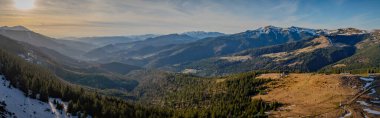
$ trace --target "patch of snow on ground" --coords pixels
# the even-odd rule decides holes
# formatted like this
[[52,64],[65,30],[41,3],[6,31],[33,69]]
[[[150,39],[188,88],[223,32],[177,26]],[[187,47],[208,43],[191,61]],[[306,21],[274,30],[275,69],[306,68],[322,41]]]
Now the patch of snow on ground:
[[355,101],[358,103],[365,106],[372,106],[364,101]]
[[375,89],[371,89],[371,93],[370,91],[369,95],[375,94],[376,92],[376,90]]
[[[47,103],[34,99],[25,96],[23,92],[13,87],[9,88],[8,85],[9,87],[10,82],[5,79],[3,75],[0,75],[0,102],[4,101],[6,104],[6,110],[15,114],[13,115],[19,118],[53,118],[64,117],[68,118],[68,116],[64,113],[58,116],[51,111],[56,109],[55,105],[48,105],[52,102],[49,99],[49,103]],[[62,101],[58,100],[56,100],[60,102]]]
[[374,78],[370,78],[360,77],[361,80],[366,81],[374,81]]
[[366,83],[363,88],[364,89],[368,88],[372,83],[373,82],[368,82],[370,83]]
[[378,103],[376,104],[380,103],[380,101],[370,101],[373,103]]
[[342,117],[339,118],[343,118],[348,117],[352,115],[352,112],[348,111],[348,113],[347,113]]
[[366,112],[371,114],[380,115],[380,111],[373,110],[368,108],[364,108],[366,109],[363,109],[363,111],[367,111]]
[[182,73],[189,74],[193,74],[198,72],[198,70],[194,69],[186,69],[182,71]]
[[[68,104],[67,102],[63,102],[61,99],[57,98],[49,98],[49,104],[52,109],[52,111],[55,115],[57,118],[66,117],[66,118],[70,116],[69,113],[65,113],[67,112],[67,108]],[[58,103],[63,105],[63,109],[65,110],[57,110],[55,106],[56,106],[53,101],[54,101],[54,100],[58,102]]]

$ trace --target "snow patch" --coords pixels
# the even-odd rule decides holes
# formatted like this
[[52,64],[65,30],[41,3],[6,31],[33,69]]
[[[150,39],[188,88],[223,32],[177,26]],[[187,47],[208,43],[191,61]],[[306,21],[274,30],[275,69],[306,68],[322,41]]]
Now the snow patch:
[[368,88],[372,83],[373,82],[368,82],[370,83],[366,83],[363,88],[364,89]]
[[380,115],[380,111],[373,110],[368,108],[364,108],[366,109],[363,109],[363,111],[367,111],[366,112],[371,114]]
[[370,101],[370,102],[378,104],[380,103],[380,101]]
[[365,106],[372,106],[364,101],[355,101],[358,103]]
[[[43,102],[38,100],[27,97],[23,92],[18,89],[11,86],[9,81],[5,79],[4,75],[0,75],[0,102],[5,102],[6,106],[5,107],[6,111],[7,111],[11,112],[10,116],[12,117],[25,118],[71,118],[70,116],[66,114],[66,110],[60,111],[56,109],[56,105],[51,105],[54,98],[50,98],[48,103]],[[67,103],[62,102],[60,99],[55,99],[59,102],[64,104],[64,106],[67,106]],[[57,115],[57,113],[61,113],[62,111],[62,114]]]
[[361,80],[366,81],[375,81],[373,80],[375,79],[371,78],[360,77]]
[[220,57],[221,60],[226,60],[230,62],[235,62],[239,61],[244,62],[244,61],[252,59],[252,57],[250,56],[230,56],[226,57]]
[[192,69],[186,69],[182,71],[182,73],[189,74],[193,74],[198,72],[200,70]]
[[347,113],[342,117],[339,118],[343,118],[351,116],[352,114],[349,110],[348,113]]
[[375,89],[371,89],[371,93],[370,91],[369,95],[375,94],[376,92],[376,90]]

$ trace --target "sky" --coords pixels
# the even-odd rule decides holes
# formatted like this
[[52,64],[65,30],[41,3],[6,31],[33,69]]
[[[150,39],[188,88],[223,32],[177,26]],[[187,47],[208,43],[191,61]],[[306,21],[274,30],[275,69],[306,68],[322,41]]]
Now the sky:
[[[22,25],[34,31],[53,37],[71,37],[94,36],[128,35],[149,34],[162,34],[177,33],[189,31],[214,31],[227,33],[231,34],[256,29],[263,26],[272,25],[282,27],[297,26],[301,27],[314,28],[332,29],[352,27],[369,30],[376,29],[380,29],[380,0],[0,0],[0,26],[11,26]],[[29,2],[33,2],[32,6],[28,5]]]

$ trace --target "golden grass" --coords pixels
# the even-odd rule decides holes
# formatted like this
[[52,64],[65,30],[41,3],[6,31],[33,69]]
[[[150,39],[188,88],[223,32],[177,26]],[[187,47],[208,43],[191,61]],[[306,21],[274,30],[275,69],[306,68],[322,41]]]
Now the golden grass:
[[270,74],[263,74],[257,78],[270,78],[274,80],[266,85],[270,88],[268,94],[264,95],[258,95],[251,98],[258,99],[260,98],[267,101],[277,101],[286,104],[286,105],[278,110],[271,113],[270,117],[295,117],[310,116],[320,114],[324,117],[338,117],[343,114],[344,109],[338,109],[339,104],[350,98],[352,96],[357,92],[359,87],[354,87],[358,85],[353,83],[359,83],[357,82],[346,82],[349,81],[353,81],[358,79],[344,79],[343,75],[335,75],[313,74],[310,73],[306,74],[291,74],[284,78],[280,78],[280,74],[276,73]]

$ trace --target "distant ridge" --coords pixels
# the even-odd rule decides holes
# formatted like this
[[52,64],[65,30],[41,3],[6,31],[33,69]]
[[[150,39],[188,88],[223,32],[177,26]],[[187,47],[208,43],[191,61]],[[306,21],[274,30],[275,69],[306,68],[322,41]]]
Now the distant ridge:
[[20,31],[32,31],[27,28],[23,26],[15,26],[11,27],[7,26],[3,26],[1,27],[0,28],[2,30],[7,30]]
[[182,33],[182,34],[190,36],[196,38],[201,39],[211,37],[216,37],[226,35],[223,33],[217,32],[213,32],[197,31],[188,31],[190,32],[186,32]]

